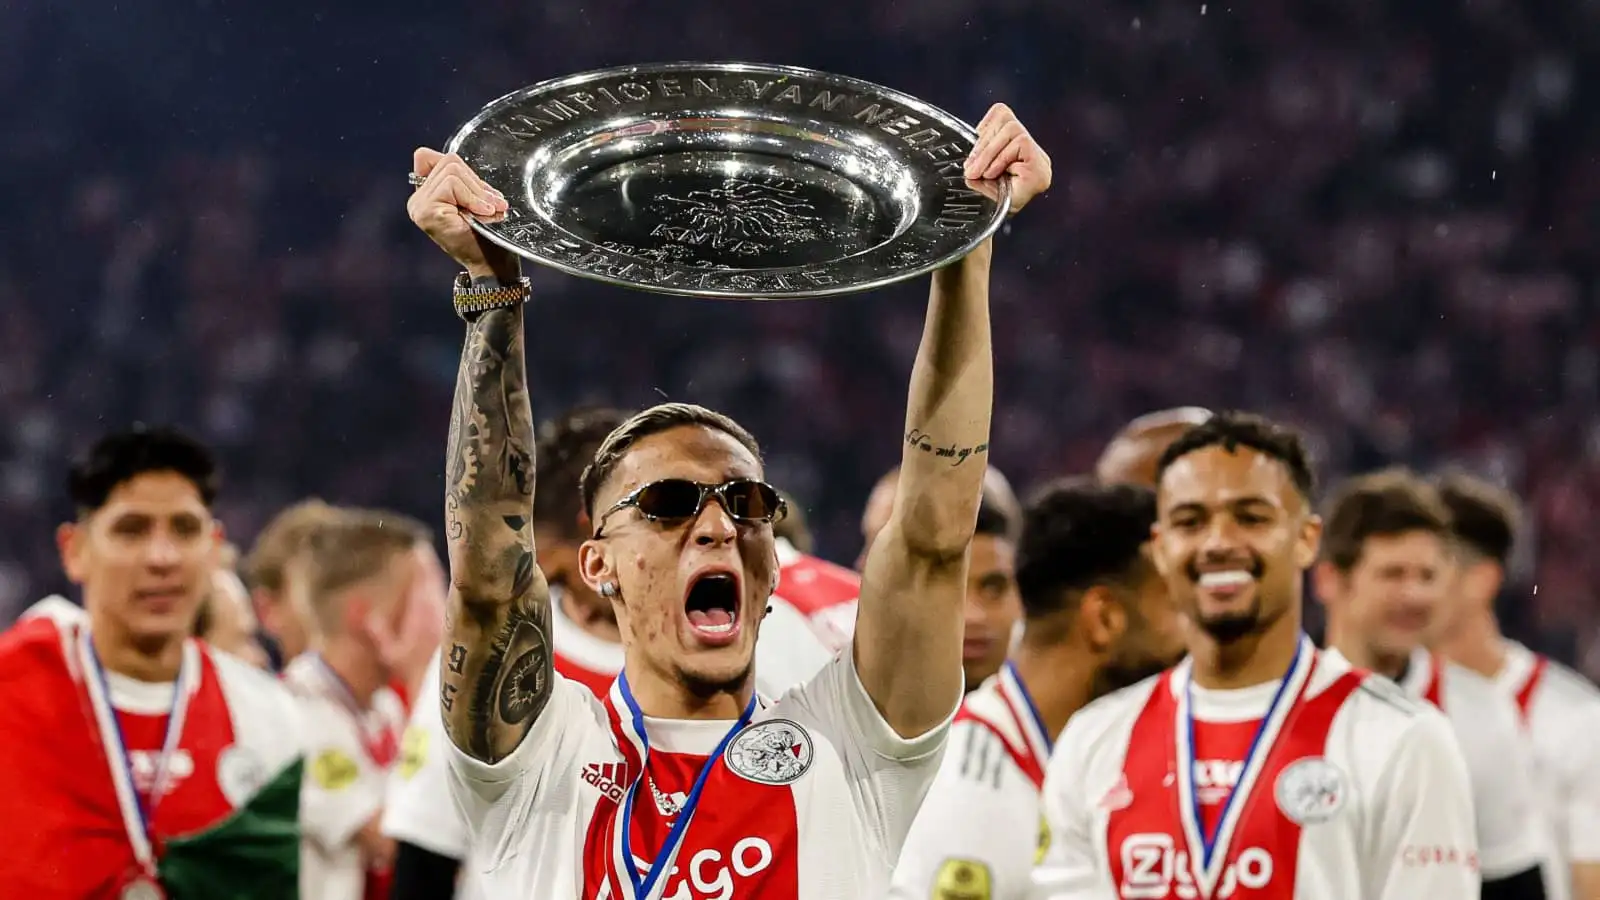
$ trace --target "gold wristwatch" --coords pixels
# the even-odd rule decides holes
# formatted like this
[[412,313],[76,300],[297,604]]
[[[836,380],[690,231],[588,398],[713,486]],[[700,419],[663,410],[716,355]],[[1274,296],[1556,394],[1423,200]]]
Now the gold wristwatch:
[[528,277],[520,277],[507,284],[502,284],[475,286],[471,277],[464,271],[456,276],[453,295],[455,309],[462,318],[469,321],[486,311],[514,306],[526,302],[531,296],[531,285]]

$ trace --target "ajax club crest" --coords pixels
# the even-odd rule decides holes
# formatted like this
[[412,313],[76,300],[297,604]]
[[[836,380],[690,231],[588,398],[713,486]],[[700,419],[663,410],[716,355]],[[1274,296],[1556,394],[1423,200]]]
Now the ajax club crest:
[[1278,777],[1275,787],[1275,796],[1278,805],[1288,819],[1302,825],[1311,825],[1329,821],[1345,806],[1348,792],[1342,771],[1321,757],[1306,757],[1286,767]]
[[728,770],[750,781],[772,785],[789,784],[799,779],[810,767],[813,756],[813,744],[805,729],[797,723],[784,719],[770,719],[747,727],[729,745],[723,757]]

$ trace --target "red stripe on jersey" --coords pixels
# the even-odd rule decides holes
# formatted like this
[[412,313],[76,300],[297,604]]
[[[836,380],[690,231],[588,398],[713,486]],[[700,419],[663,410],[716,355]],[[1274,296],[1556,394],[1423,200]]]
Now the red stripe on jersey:
[[1029,750],[1019,747],[1010,740],[997,725],[970,710],[964,701],[954,718],[952,723],[972,722],[992,733],[1016,765],[1037,789],[1043,790],[1044,770],[1040,761],[1036,760]]
[[603,699],[609,690],[616,677],[616,673],[605,673],[584,666],[561,653],[558,647],[555,653],[553,663],[555,670],[566,678],[581,684]]
[[[56,623],[42,618],[20,622],[0,637],[0,794],[13,810],[26,810],[26,815],[0,815],[0,896],[50,900],[79,900],[86,897],[112,897],[136,864],[124,828],[105,757],[81,681],[72,675]],[[212,826],[233,811],[216,783],[219,753],[234,742],[231,719],[209,652],[202,651],[201,679],[189,709],[180,747],[189,757],[189,775],[177,779],[156,810],[155,830],[158,841]],[[119,714],[131,750],[158,751],[166,717]]]
[[409,686],[405,684],[403,679],[397,677],[390,680],[387,686],[393,691],[400,701],[402,706],[408,718],[411,711],[412,699],[410,695],[411,691]]
[[[231,721],[215,668],[208,651],[201,651],[201,680],[190,704],[176,757],[169,766],[169,789],[156,805],[154,827],[157,837],[170,837],[201,831],[232,812],[233,807],[222,793],[217,780],[218,761],[223,751],[235,742]],[[148,804],[149,779],[140,777],[141,769],[153,776],[153,761],[159,755],[167,724],[167,715],[145,715],[116,711],[135,771],[135,784]],[[87,777],[111,777],[103,754]]]
[[1428,657],[1430,669],[1430,676],[1423,693],[1423,699],[1436,708],[1442,711],[1444,710],[1443,699],[1444,661],[1436,653],[1429,653]]
[[[1179,805],[1177,782],[1177,708],[1170,671],[1158,680],[1132,728],[1120,781],[1104,798],[1093,798],[1109,811],[1106,835],[1111,874],[1120,898],[1201,897],[1194,883]],[[1289,714],[1240,813],[1216,887],[1216,900],[1294,900],[1301,826],[1283,813],[1275,799],[1276,780],[1292,762],[1323,755],[1334,718],[1365,676],[1347,671],[1320,694],[1300,700]]]
[[1528,725],[1532,700],[1536,693],[1548,668],[1549,662],[1548,658],[1542,655],[1537,655],[1526,679],[1515,695],[1515,699],[1523,725]]
[[[759,897],[763,900],[799,900],[799,823],[792,785],[769,785],[746,779],[732,772],[721,758],[650,750],[647,777],[639,786],[631,816],[631,847],[647,867],[663,845],[677,816],[669,811],[689,793],[703,765],[714,764],[672,869],[660,883],[658,896],[672,900],[717,900],[729,897]],[[582,898],[595,898],[611,878],[627,876],[610,872],[613,830],[621,825],[621,804],[602,795],[588,825],[582,855]],[[623,773],[631,780],[640,765],[636,749],[622,741]],[[620,733],[619,710],[605,697],[614,733]],[[612,900],[621,900],[617,887],[610,887]]]

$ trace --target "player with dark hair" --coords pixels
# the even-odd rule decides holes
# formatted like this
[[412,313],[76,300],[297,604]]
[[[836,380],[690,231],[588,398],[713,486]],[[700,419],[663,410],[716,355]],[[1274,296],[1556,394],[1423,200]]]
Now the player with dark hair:
[[1327,609],[1327,646],[1354,664],[1394,680],[1409,695],[1443,711],[1455,731],[1471,777],[1483,898],[1539,898],[1544,896],[1540,867],[1550,858],[1551,841],[1535,799],[1531,756],[1520,738],[1513,705],[1487,680],[1426,650],[1425,642],[1433,629],[1446,586],[1451,516],[1431,486],[1407,471],[1395,469],[1353,478],[1338,487],[1327,508],[1321,560],[1315,570],[1315,594]]
[[[425,181],[409,203],[412,219],[465,268],[456,303],[469,322],[447,455],[446,510],[453,588],[441,688],[455,795],[473,823],[489,891],[506,896],[651,898],[703,894],[811,900],[881,897],[912,817],[935,771],[961,691],[960,611],[988,444],[992,401],[992,352],[988,314],[988,244],[935,273],[923,341],[911,376],[897,509],[866,561],[853,645],[805,684],[774,699],[756,691],[754,649],[780,567],[771,525],[784,511],[750,434],[726,417],[685,403],[640,412],[608,437],[583,480],[585,506],[595,528],[579,553],[582,578],[615,606],[626,657],[624,671],[603,703],[552,670],[548,585],[533,560],[533,424],[523,352],[525,281],[519,279],[514,256],[479,238],[465,216],[503,214],[508,206],[458,158],[419,149],[413,162]],[[996,179],[1009,176],[1011,208],[1021,208],[1049,185],[1049,161],[1008,109],[997,105],[979,126],[977,148],[964,165],[972,190],[997,190]],[[959,178],[959,157],[945,164]]]
[[302,748],[299,715],[288,692],[272,677],[191,637],[198,612],[210,588],[222,530],[211,514],[220,479],[210,451],[180,432],[140,427],[101,438],[71,469],[67,487],[77,515],[56,534],[66,574],[81,590],[85,614],[73,618],[32,617],[0,636],[0,792],[12,812],[0,818],[0,896],[150,900],[169,894],[184,897],[282,898],[298,892],[298,824]]
[[1439,625],[1431,646],[1450,660],[1491,681],[1513,705],[1519,724],[1531,741],[1540,805],[1552,827],[1553,853],[1547,883],[1551,897],[1600,900],[1600,779],[1593,764],[1600,758],[1600,691],[1581,674],[1504,636],[1494,609],[1507,577],[1520,521],[1519,503],[1509,491],[1465,472],[1451,471],[1433,481],[1451,517],[1451,551],[1447,558]]
[[[995,466],[985,470],[976,527],[972,544],[967,577],[962,650],[964,682],[969,692],[997,673],[1011,649],[1023,617],[1022,603],[1016,587],[1016,544],[1022,525],[1023,510],[1007,478]],[[886,525],[895,507],[899,474],[898,467],[885,474],[870,492],[861,523],[864,546],[857,566],[862,566],[877,536]],[[853,608],[839,607],[838,617],[853,616]]]
[[966,897],[1025,898],[1031,889],[1031,872],[1048,848],[1050,834],[1039,812],[1040,795],[1053,741],[1073,713],[1098,696],[1136,682],[1175,663],[1183,653],[1182,623],[1146,550],[1156,510],[1153,491],[1139,486],[1102,486],[1080,478],[1049,485],[1026,507],[1017,554],[1017,576],[1026,619],[1021,639],[1002,669],[966,697],[952,729],[950,750],[909,835],[894,876],[893,897],[909,899]]
[[1294,431],[1256,416],[1225,411],[1186,431],[1160,457],[1152,558],[1179,608],[1187,612],[1189,657],[1172,670],[1097,700],[1071,719],[1052,755],[1043,799],[1053,838],[1038,878],[1042,896],[1197,897],[1295,897],[1301,900],[1403,900],[1476,897],[1479,889],[1471,796],[1464,761],[1440,712],[1405,696],[1392,682],[1354,669],[1337,654],[1318,651],[1301,629],[1302,578],[1316,558],[1322,524],[1313,511],[1315,480],[1302,440]]
[[[578,570],[579,548],[594,529],[582,495],[583,476],[605,440],[631,417],[625,410],[591,406],[576,408],[540,426],[537,435],[537,504],[533,519],[539,563],[550,585],[554,670],[604,698],[625,663],[613,604],[588,587]],[[443,719],[435,702],[415,707],[406,737],[406,758],[396,770],[383,823],[383,833],[397,841],[394,900],[421,900],[448,895],[461,878],[461,865],[471,852],[470,834],[449,795]],[[763,691],[776,695],[818,671],[830,655],[797,609],[782,596],[773,596],[757,649]],[[783,590],[801,594],[818,580],[796,574],[800,565],[812,569],[829,564],[793,553],[786,555],[780,545],[780,561],[790,586]],[[439,657],[437,653],[422,696],[437,694]],[[462,896],[473,896],[476,888],[469,878],[460,889]]]

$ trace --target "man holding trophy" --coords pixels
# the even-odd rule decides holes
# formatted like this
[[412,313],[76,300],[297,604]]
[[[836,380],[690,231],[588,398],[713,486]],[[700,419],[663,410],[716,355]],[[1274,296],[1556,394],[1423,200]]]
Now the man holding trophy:
[[[914,815],[938,767],[948,724],[962,695],[961,639],[966,557],[975,526],[990,430],[992,369],[988,298],[991,228],[935,270],[925,328],[911,380],[899,492],[893,517],[865,563],[855,642],[812,680],[778,698],[757,696],[751,658],[778,569],[772,525],[786,510],[776,490],[765,482],[757,441],[731,418],[688,403],[664,404],[634,415],[606,439],[582,479],[583,502],[595,529],[579,554],[582,578],[615,606],[627,662],[604,701],[552,671],[549,591],[533,557],[534,423],[524,361],[525,307],[530,291],[517,257],[483,233],[514,214],[515,202],[460,156],[421,148],[415,154],[410,218],[466,270],[457,280],[456,308],[468,324],[447,450],[446,526],[452,582],[443,649],[439,700],[451,741],[452,782],[483,858],[482,889],[486,897],[629,898],[760,896],[804,900],[880,897]],[[1050,161],[1008,107],[995,105],[953,162],[964,191],[995,200],[996,220],[1026,204],[1050,185]],[[740,242],[753,245],[789,220],[745,216]],[[632,96],[623,84],[587,88],[589,100]],[[763,191],[740,184],[719,194],[741,203]],[[700,212],[698,221],[725,237],[727,221]],[[675,84],[723,90],[711,79],[684,77]],[[823,200],[789,199],[787,211]]]

